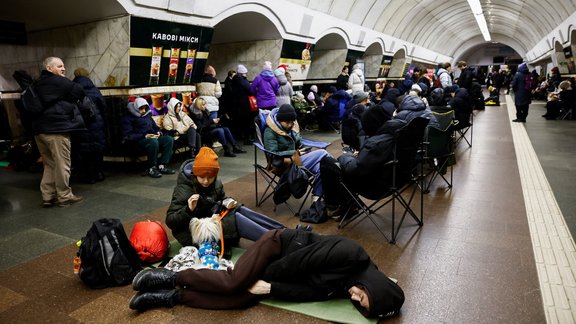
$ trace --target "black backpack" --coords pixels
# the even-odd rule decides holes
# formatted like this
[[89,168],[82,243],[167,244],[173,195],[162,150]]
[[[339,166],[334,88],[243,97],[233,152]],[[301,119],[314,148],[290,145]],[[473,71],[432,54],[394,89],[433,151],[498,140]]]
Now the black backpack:
[[94,222],[84,238],[82,238],[78,254],[80,261],[80,266],[78,272],[79,278],[91,288],[103,288],[130,284],[134,277],[141,269],[141,265],[137,253],[131,244],[127,237],[121,222],[117,219],[109,219],[103,218]]
[[44,105],[40,98],[37,94],[35,88],[35,83],[32,83],[22,92],[21,97],[22,103],[25,109],[28,113],[35,114],[41,113],[44,109]]

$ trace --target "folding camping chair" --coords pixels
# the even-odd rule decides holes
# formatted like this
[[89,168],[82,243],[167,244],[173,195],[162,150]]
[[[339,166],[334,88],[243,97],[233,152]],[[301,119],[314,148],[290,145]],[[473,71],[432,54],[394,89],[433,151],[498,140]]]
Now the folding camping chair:
[[[339,228],[343,228],[353,221],[367,217],[390,243],[394,244],[400,229],[408,213],[420,228],[423,224],[423,194],[420,179],[421,172],[417,170],[418,164],[421,160],[422,148],[425,130],[429,122],[427,118],[419,117],[414,119],[407,125],[396,132],[395,137],[392,160],[383,165],[381,171],[387,173],[392,182],[388,188],[382,188],[381,195],[369,197],[351,191],[342,180],[341,184],[352,200],[352,206],[345,212],[340,221]],[[391,234],[390,239],[375,218],[377,212],[391,202]],[[412,209],[411,204],[418,190],[420,193],[420,211],[419,215]],[[398,223],[396,223],[396,202],[400,203],[404,211]],[[411,188],[408,199],[404,198],[402,194]],[[354,211],[353,206],[358,207],[358,211]]]
[[557,118],[560,120],[574,119],[573,118],[573,111],[574,107],[571,105],[575,105],[571,102],[569,102],[561,101],[561,105],[562,109],[559,117]]
[[458,145],[460,142],[465,141],[468,145],[468,147],[472,147],[473,133],[473,124],[474,114],[472,111],[469,116],[469,122],[465,123],[459,123],[455,124],[454,128],[455,132],[455,145]]
[[[256,138],[253,144],[255,145],[254,156],[255,180],[255,190],[256,206],[260,206],[275,194],[277,188],[280,183],[280,179],[284,170],[281,171],[273,166],[274,157],[281,157],[281,156],[265,148],[263,138],[266,127],[266,120],[270,112],[266,110],[260,110],[258,115],[255,119]],[[313,185],[315,179],[314,174],[304,168],[309,176],[309,187],[305,194],[299,207],[295,212],[291,205],[286,201],[284,202],[293,214],[298,215],[306,202],[312,191]],[[313,141],[302,138],[302,144],[304,147],[317,148],[326,148],[331,143]],[[259,191],[259,176],[266,182],[263,192]],[[264,164],[259,161],[258,152],[264,153],[265,160]],[[274,204],[274,212],[278,205]]]
[[[443,179],[450,189],[452,188],[453,178],[453,166],[455,163],[455,158],[453,137],[454,131],[454,111],[452,110],[443,113],[437,112],[433,112],[440,126],[439,128],[433,127],[428,127],[424,149],[424,162],[431,170],[423,176],[424,180],[429,177],[429,181],[424,181],[424,192],[429,193],[431,184],[439,177]],[[448,168],[450,169],[450,180],[447,179],[446,173]]]

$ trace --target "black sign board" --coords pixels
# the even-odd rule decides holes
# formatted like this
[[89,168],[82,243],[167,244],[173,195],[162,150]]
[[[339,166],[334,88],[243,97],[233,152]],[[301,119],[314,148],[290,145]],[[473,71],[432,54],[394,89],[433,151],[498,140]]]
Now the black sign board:
[[178,84],[191,84],[199,81],[203,73],[213,34],[213,28],[204,27],[138,17],[132,16],[130,20],[130,84],[140,86]]

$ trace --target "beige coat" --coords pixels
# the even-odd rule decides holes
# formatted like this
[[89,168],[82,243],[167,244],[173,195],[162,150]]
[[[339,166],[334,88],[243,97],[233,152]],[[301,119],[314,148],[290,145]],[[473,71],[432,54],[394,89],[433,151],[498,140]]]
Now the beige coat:
[[163,120],[163,129],[167,131],[174,130],[177,132],[173,138],[178,139],[180,135],[186,134],[190,127],[196,129],[197,127],[191,118],[185,113],[181,109],[177,118],[176,114],[175,109],[176,104],[181,103],[177,98],[171,98],[167,105],[168,109],[168,112]]

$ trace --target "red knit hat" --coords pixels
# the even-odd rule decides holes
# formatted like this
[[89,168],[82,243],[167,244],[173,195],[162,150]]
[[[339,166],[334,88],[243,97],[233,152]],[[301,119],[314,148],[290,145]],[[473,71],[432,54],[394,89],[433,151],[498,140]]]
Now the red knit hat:
[[195,158],[193,165],[193,173],[195,176],[206,177],[215,177],[218,175],[219,169],[218,155],[211,149],[207,147],[202,147],[199,151]]

